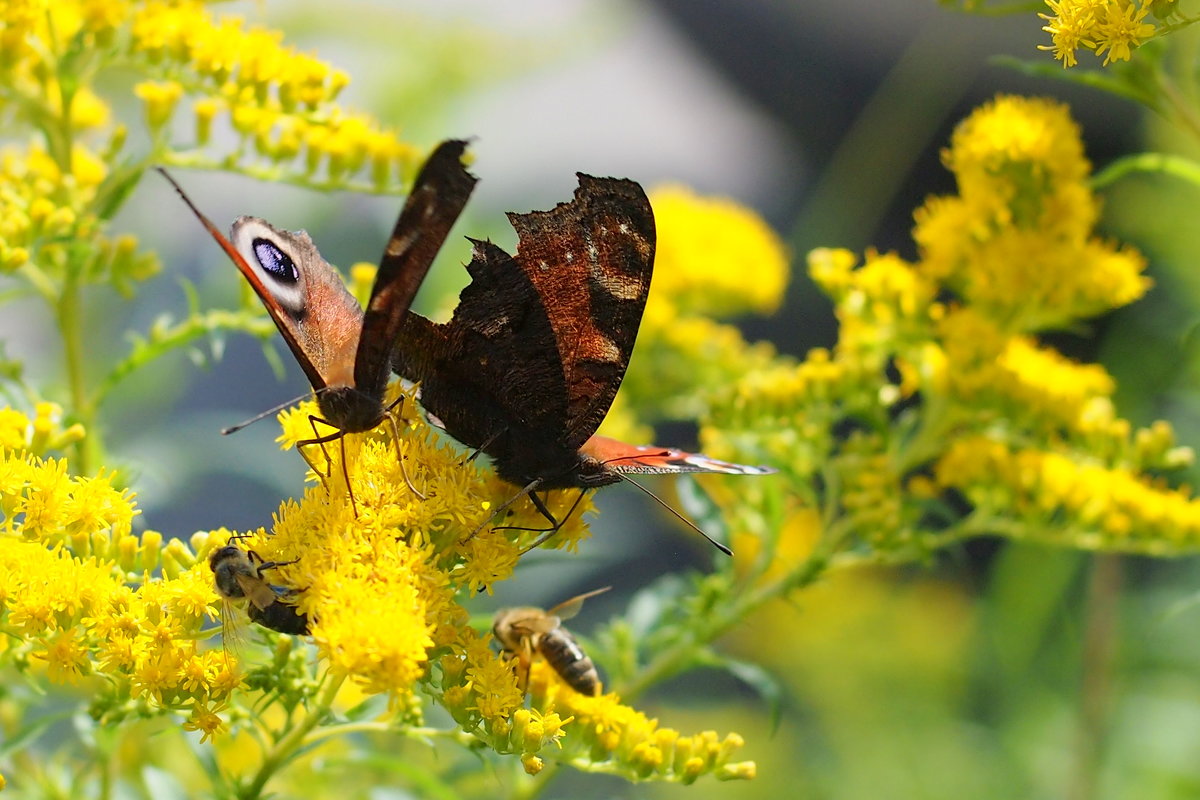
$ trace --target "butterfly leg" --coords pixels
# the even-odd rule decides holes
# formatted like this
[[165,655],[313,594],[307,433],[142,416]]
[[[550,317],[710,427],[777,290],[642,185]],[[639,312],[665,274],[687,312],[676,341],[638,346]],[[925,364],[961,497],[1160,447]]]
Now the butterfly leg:
[[538,547],[547,541],[559,531],[570,518],[580,503],[587,490],[581,488],[578,496],[561,522],[556,520],[545,505],[536,494],[531,494],[531,498],[535,506],[551,523],[552,527],[544,532],[536,541],[518,555],[523,555]]
[[397,453],[397,458],[404,481],[411,492],[422,500],[426,500],[427,496],[416,488],[409,476],[405,465],[403,449],[401,444],[399,426],[396,418],[397,414],[393,413],[392,409],[403,401],[404,395],[402,394],[390,405],[385,410],[385,416],[390,424]]
[[[324,488],[328,491],[326,480],[331,475],[332,461],[324,447],[324,444],[341,434],[341,430],[335,430],[334,434],[322,435],[317,428],[317,422],[328,425],[324,419],[309,414],[309,422],[314,434],[312,439],[297,441],[296,446],[309,467],[321,480]],[[321,471],[303,449],[314,444],[319,444],[326,461],[326,469]]]
[[358,519],[357,505],[350,479],[346,459],[345,436],[343,435],[339,440],[340,447],[341,465],[348,494],[352,507],[352,512],[355,518]]
[[[298,450],[314,473],[321,477],[323,486],[328,493],[328,485],[325,480],[330,476],[332,469],[332,460],[324,446],[327,443],[336,439],[340,440],[342,469],[354,515],[357,519],[357,506],[350,481],[346,462],[345,439],[346,433],[340,429],[335,429],[333,433],[321,436],[316,426],[318,422],[336,428],[329,422],[313,415],[309,415],[309,421],[315,435],[313,439],[297,441],[296,445]],[[323,473],[317,468],[302,448],[315,444],[320,446],[326,459],[327,471]]]
[[489,517],[470,532],[467,536],[462,539],[464,543],[473,538],[504,511],[522,497],[531,493],[542,483],[541,479],[535,479],[495,509]]
[[508,429],[503,427],[502,429],[490,435],[479,447],[475,448],[471,454],[464,463],[468,464],[472,462],[482,453],[502,434]]

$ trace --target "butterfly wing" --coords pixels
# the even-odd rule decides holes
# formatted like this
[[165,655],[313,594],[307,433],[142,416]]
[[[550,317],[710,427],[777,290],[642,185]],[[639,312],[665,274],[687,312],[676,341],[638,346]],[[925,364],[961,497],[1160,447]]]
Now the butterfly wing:
[[382,396],[390,371],[390,357],[408,310],[437,253],[466,204],[477,179],[463,167],[462,158],[467,142],[451,140],[439,145],[426,161],[418,175],[385,249],[362,323],[362,333],[358,341],[354,367],[355,386],[363,392]]
[[514,483],[566,473],[577,463],[577,448],[601,422],[622,379],[644,306],[653,261],[654,233],[652,212],[642,189],[632,181],[582,176],[574,199],[550,211],[508,215],[520,238],[515,258],[492,243],[476,241],[468,269],[471,279],[450,322],[440,326],[412,313],[405,319],[393,367],[406,378],[421,382],[421,403],[459,441],[492,455],[502,476]]
[[240,217],[233,223],[230,238],[241,258],[234,261],[261,300],[315,389],[353,385],[354,356],[362,323],[362,311],[335,269],[323,259],[307,233],[281,230],[257,217]]
[[230,238],[226,238],[198,209],[169,174],[160,170],[208,232],[233,262],[259,297],[315,390],[331,385],[344,385],[350,378],[362,312],[334,269],[322,259],[307,234],[282,231],[257,218],[244,217],[235,221]]
[[397,353],[397,369],[404,377],[421,382],[421,402],[452,436],[469,446],[483,449],[501,464],[508,459],[514,441],[552,448],[566,413],[564,382],[552,330],[536,290],[512,257],[490,242],[472,240],[475,248],[467,268],[471,278],[449,323],[440,326],[411,313],[406,321]]
[[594,435],[581,448],[582,452],[593,457],[613,471],[634,474],[715,473],[746,475],[763,475],[778,472],[775,468],[764,466],[752,466],[721,461],[704,455],[680,450],[649,445],[635,446],[604,436]]
[[656,239],[653,212],[641,185],[629,180],[597,178],[578,173],[579,186],[573,200],[550,211],[507,215],[520,238],[515,259],[540,298],[554,335],[563,377],[567,412],[558,438],[566,448],[576,451],[599,426],[608,411],[623,378],[634,346],[651,281]]

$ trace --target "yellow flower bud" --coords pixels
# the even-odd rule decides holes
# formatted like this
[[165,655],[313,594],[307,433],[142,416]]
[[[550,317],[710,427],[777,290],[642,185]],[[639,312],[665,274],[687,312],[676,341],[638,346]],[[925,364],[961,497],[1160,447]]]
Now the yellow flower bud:
[[172,115],[177,104],[183,93],[183,87],[176,81],[158,82],[147,81],[136,84],[133,91],[145,104],[145,114],[148,127],[153,131],[158,131],[167,123]]

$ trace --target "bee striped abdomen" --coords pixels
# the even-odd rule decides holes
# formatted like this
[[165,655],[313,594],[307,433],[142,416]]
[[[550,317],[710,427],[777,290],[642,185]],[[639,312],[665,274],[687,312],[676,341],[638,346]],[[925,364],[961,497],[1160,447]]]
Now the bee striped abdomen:
[[597,695],[599,690],[599,675],[593,662],[584,652],[573,636],[564,628],[560,627],[542,636],[538,643],[538,649],[541,654],[561,678],[577,692],[591,696]]

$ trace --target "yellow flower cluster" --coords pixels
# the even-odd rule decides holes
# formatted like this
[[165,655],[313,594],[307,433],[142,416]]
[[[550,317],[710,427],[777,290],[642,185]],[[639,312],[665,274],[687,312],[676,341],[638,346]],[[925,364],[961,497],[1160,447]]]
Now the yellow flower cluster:
[[[268,561],[288,562],[272,570],[270,583],[297,592],[293,602],[308,618],[317,650],[333,674],[347,676],[368,693],[387,692],[402,705],[419,682],[441,702],[459,726],[501,753],[518,755],[529,772],[540,770],[547,748],[571,738],[580,718],[561,713],[565,699],[535,700],[526,710],[511,660],[494,651],[490,635],[480,636],[456,598],[477,593],[510,576],[521,551],[539,537],[545,522],[528,501],[519,502],[502,527],[467,535],[490,517],[490,510],[513,495],[514,488],[482,473],[420,420],[405,424],[398,442],[390,438],[387,423],[373,433],[311,448],[306,454],[314,466],[316,483],[300,501],[282,505],[271,534],[259,530],[238,540]],[[709,771],[724,777],[748,777],[753,766],[727,764],[732,745],[703,738],[681,739],[664,762],[647,767],[652,754],[638,742],[680,737],[672,732],[655,732],[656,724],[610,698],[586,710],[580,742],[604,733],[605,761],[611,771],[689,781]],[[314,436],[309,417],[317,409],[309,403],[280,414],[285,449]],[[584,500],[554,541],[571,548],[587,533],[579,518],[591,506]],[[578,499],[575,491],[551,492],[545,503],[560,520]],[[543,695],[560,678],[535,666]],[[569,757],[582,763],[590,744],[578,744]],[[401,408],[412,409],[413,396],[405,395]]]
[[986,520],[991,515],[998,530],[1015,537],[1045,540],[1087,549],[1105,549],[1154,554],[1171,554],[1200,547],[1200,500],[1156,482],[1127,467],[1112,467],[1089,461],[1077,454],[1018,448],[982,435],[957,440],[936,464],[936,478],[941,486],[963,492]]
[[[197,563],[186,546],[176,540],[163,548],[161,535],[148,530],[139,537],[130,533],[131,521],[137,512],[129,495],[112,487],[107,476],[70,477],[62,460],[44,459],[30,451],[55,440],[54,414],[43,406],[33,421],[11,409],[0,409],[0,510],[5,524],[0,536],[0,629],[10,638],[2,659],[41,672],[54,683],[89,681],[94,693],[91,714],[111,719],[163,709],[190,713],[189,724],[211,736],[221,722],[211,711],[223,704],[241,680],[222,650],[203,650],[196,640],[214,597],[207,564]],[[150,573],[161,566],[165,577],[155,580]]]
[[[421,153],[368,116],[350,113],[334,105],[349,76],[314,57],[282,43],[281,33],[248,24],[238,16],[215,17],[201,0],[122,0],[104,4],[93,0],[65,0],[51,4],[19,1],[8,3],[0,27],[0,74],[12,92],[0,95],[0,109],[7,105],[46,132],[54,159],[64,171],[71,171],[70,145],[54,140],[61,130],[76,134],[108,125],[108,107],[85,85],[93,78],[72,73],[84,64],[58,57],[72,51],[130,60],[150,78],[135,86],[135,94],[144,102],[147,125],[156,138],[156,152],[151,157],[167,163],[230,167],[265,175],[301,173],[308,182],[342,186],[362,176],[361,188],[392,192],[409,179]],[[196,147],[210,145],[214,123],[221,114],[242,140],[236,152],[218,160],[202,158],[199,152],[173,153],[165,142],[171,120],[184,97],[192,97]],[[111,130],[108,150],[115,153],[124,144],[124,129]],[[78,212],[86,207],[87,197],[66,206]],[[83,87],[63,92],[60,82]],[[38,196],[63,198],[62,192]],[[99,63],[88,62],[87,69],[94,71]],[[254,162],[252,152],[265,161]]]
[[137,238],[126,235],[110,240],[100,236],[100,225],[94,209],[99,187],[108,174],[108,168],[96,154],[82,144],[76,144],[67,157],[67,169],[38,143],[24,147],[8,146],[0,150],[0,273],[25,267],[37,273],[34,283],[39,290],[50,293],[49,285],[39,282],[60,278],[66,266],[71,244],[83,240],[95,240],[96,256],[88,266],[89,276],[100,275],[108,277],[120,286],[148,277],[158,271],[157,261],[151,256],[137,253]]
[[21,452],[40,457],[52,450],[61,451],[84,436],[83,427],[77,424],[62,428],[62,408],[55,404],[44,402],[36,405],[33,419],[10,407],[0,408],[0,451]]
[[1136,431],[1114,408],[1115,381],[1101,366],[1074,363],[1032,336],[1048,328],[1065,326],[1139,298],[1149,287],[1141,255],[1094,237],[1098,204],[1087,186],[1088,170],[1077,128],[1065,108],[1050,101],[1000,96],[959,125],[943,160],[958,180],[958,196],[931,198],[916,214],[917,261],[869,251],[862,265],[848,251],[816,250],[809,255],[810,273],[833,299],[841,330],[834,351],[816,350],[798,367],[781,363],[748,372],[715,406],[702,432],[705,449],[722,458],[745,452],[782,468],[801,488],[795,497],[784,500],[787,519],[807,508],[822,510],[822,528],[836,532],[835,547],[859,546],[902,559],[917,556],[947,539],[988,530],[1031,536],[1032,519],[1024,519],[1020,534],[1002,524],[1006,501],[1041,510],[1039,537],[1046,541],[1140,550],[1194,547],[1188,495],[1147,480],[1145,472],[1176,468],[1191,461],[1190,451],[1176,447],[1165,423]]
[[1056,60],[1060,60],[1065,68],[1077,65],[1076,53],[1081,47],[1093,51],[1097,57],[1104,55],[1104,66],[1114,61],[1129,61],[1132,50],[1157,34],[1155,25],[1146,18],[1151,14],[1160,19],[1177,13],[1177,4],[1172,0],[1045,0],[1052,14],[1038,14],[1048,24],[1041,29],[1051,35],[1052,45],[1039,45],[1038,49],[1052,51]]
[[[244,142],[235,160],[245,155],[247,146],[272,165],[286,168],[302,156],[302,170],[311,181],[322,178],[332,186],[343,183],[366,171],[372,188],[381,192],[408,178],[421,153],[367,116],[346,113],[332,104],[349,79],[346,74],[319,60],[283,44],[281,33],[246,24],[236,16],[215,19],[201,2],[140,2],[131,17],[131,48],[134,55],[147,61],[149,70],[175,76],[167,82],[145,82],[136,88],[146,105],[147,120],[152,130],[162,130],[185,94],[196,96],[193,107],[197,145],[209,144],[215,119],[227,111],[229,124]],[[166,160],[189,164],[187,157],[170,157]]]
[[1149,281],[1142,275],[1144,260],[1137,252],[1098,240],[1092,233],[1099,207],[1085,181],[1090,167],[1084,157],[1079,133],[1066,108],[1050,100],[1000,96],[974,113],[958,127],[942,159],[958,180],[959,196],[932,198],[917,213],[914,237],[922,251],[917,267],[931,279],[955,291],[978,311],[993,318],[1008,331],[1034,331],[1060,326],[1136,300],[1149,288]]
[[[630,707],[623,705],[615,694],[605,694],[595,697],[579,694],[563,683],[551,667],[537,660],[530,671],[530,692],[534,706],[570,715],[571,722],[558,744],[563,750],[560,758],[584,770],[612,772],[634,780],[657,778],[689,784],[702,775],[711,774],[722,780],[754,778],[756,771],[754,761],[732,761],[744,743],[743,738],[734,732],[721,739],[713,730],[686,737],[671,728],[660,728],[657,721]],[[536,771],[540,763],[526,761],[526,771]]]
[[653,289],[649,301],[651,309],[658,305],[671,305],[683,313],[723,317],[749,312],[768,314],[779,308],[788,279],[788,255],[777,235],[752,211],[726,198],[700,196],[683,186],[670,185],[656,188],[649,194],[655,216],[657,236]]

